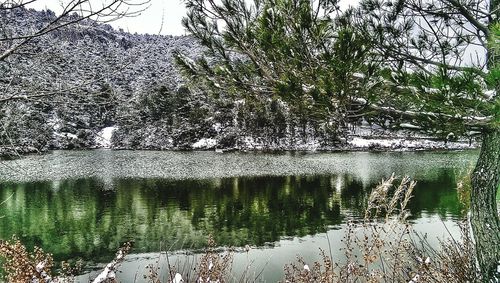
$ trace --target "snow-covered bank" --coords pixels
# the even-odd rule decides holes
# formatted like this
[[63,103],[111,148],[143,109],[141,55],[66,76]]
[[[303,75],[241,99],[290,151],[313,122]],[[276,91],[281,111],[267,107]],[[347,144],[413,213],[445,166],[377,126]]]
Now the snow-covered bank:
[[193,144],[192,147],[194,149],[210,149],[215,148],[217,144],[217,140],[210,138],[202,138]]
[[25,155],[29,154],[43,152],[34,147],[26,146],[0,146],[0,158],[4,158],[7,159],[11,158],[15,158],[21,155]]
[[[138,143],[126,145],[118,145],[113,141],[118,138],[114,136],[114,132],[118,129],[115,127],[107,127],[100,130],[98,134],[95,136],[94,143],[87,146],[75,147],[70,147],[62,143],[55,144],[49,149],[92,149],[99,148],[127,150],[205,150],[221,152],[232,151],[344,151],[409,151],[442,150],[455,150],[476,149],[480,147],[479,141],[460,140],[456,141],[440,141],[427,138],[379,137],[363,137],[355,136],[348,138],[345,143],[334,146],[328,146],[322,145],[320,141],[312,139],[306,140],[294,140],[280,139],[272,141],[262,138],[254,138],[249,136],[237,138],[232,145],[228,146],[223,139],[217,137],[209,138],[202,138],[187,146],[177,146],[173,144],[171,138],[166,138],[150,137],[151,141],[144,144]],[[0,157],[4,157],[21,155],[46,151],[48,149],[42,150],[38,150],[33,147],[0,147]],[[72,137],[73,143],[83,145],[85,144],[77,137]]]
[[468,149],[474,149],[479,147],[478,142],[460,141],[441,141],[419,138],[408,139],[402,138],[377,138],[355,137],[348,141],[348,147],[352,149],[382,150],[395,150],[399,151],[410,150],[422,150],[445,149],[453,150]]
[[424,137],[412,136],[414,137],[392,136],[387,137],[353,136],[348,137],[345,143],[334,145],[323,145],[321,141],[316,139],[308,139],[304,140],[300,139],[279,139],[271,141],[261,137],[256,138],[249,136],[241,137],[236,140],[234,146],[230,147],[226,147],[221,143],[221,139],[213,138],[202,138],[191,145],[191,149],[200,150],[210,150],[217,149],[225,151],[227,150],[262,151],[270,150],[274,151],[335,151],[370,150],[375,151],[379,150],[384,151],[403,151],[426,150],[451,150],[474,149],[479,148],[480,144],[476,141],[472,140],[442,141]]
[[112,126],[110,127],[106,127],[97,133],[95,140],[96,147],[99,148],[111,148],[112,146],[111,140],[113,135],[113,133],[116,129],[116,127]]
[[106,148],[124,149],[169,150],[205,150],[228,151],[357,151],[361,150],[372,151],[406,151],[429,150],[453,150],[474,149],[479,148],[480,144],[476,141],[461,140],[455,141],[442,141],[425,138],[408,138],[386,137],[388,138],[352,137],[348,138],[346,142],[338,145],[324,145],[318,140],[311,139],[307,140],[293,140],[279,139],[275,141],[270,141],[263,138],[255,138],[247,136],[236,140],[232,146],[226,146],[222,140],[217,138],[202,138],[192,144],[188,147],[177,147],[172,144],[170,140],[164,146],[156,147],[149,143],[146,147],[140,146],[129,147],[123,146],[111,146]]

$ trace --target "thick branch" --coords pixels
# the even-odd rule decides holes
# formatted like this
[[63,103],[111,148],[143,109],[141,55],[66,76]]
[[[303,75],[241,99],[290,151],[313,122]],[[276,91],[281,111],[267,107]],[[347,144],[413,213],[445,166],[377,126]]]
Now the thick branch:
[[450,70],[465,72],[466,71],[470,71],[475,73],[481,76],[481,77],[485,77],[486,75],[484,72],[477,68],[459,66],[455,65],[446,64],[421,57],[416,56],[409,53],[404,53],[397,50],[389,46],[384,46],[383,48],[389,51],[395,55],[403,58],[413,63],[417,63],[417,62],[429,65],[431,65],[439,67],[444,67]]
[[6,3],[0,4],[0,10],[12,10],[18,8],[23,7],[29,4],[38,1],[36,0],[29,0],[29,1],[17,3]]
[[387,114],[391,116],[395,116],[404,117],[410,119],[420,119],[424,118],[431,119],[443,119],[451,121],[456,121],[463,122],[466,126],[470,127],[474,127],[485,128],[489,127],[493,120],[493,116],[482,117],[460,116],[455,116],[447,114],[442,113],[426,112],[419,112],[408,110],[401,110],[391,107],[384,106],[380,106],[376,104],[371,104],[367,103],[364,99],[355,99],[354,102],[357,103],[364,103],[365,109],[369,111],[374,111],[380,113]]
[[459,11],[462,16],[463,16],[473,25],[479,30],[480,30],[484,33],[486,37],[489,37],[489,31],[487,26],[479,22],[475,16],[471,14],[469,10],[456,0],[445,0],[449,3]]

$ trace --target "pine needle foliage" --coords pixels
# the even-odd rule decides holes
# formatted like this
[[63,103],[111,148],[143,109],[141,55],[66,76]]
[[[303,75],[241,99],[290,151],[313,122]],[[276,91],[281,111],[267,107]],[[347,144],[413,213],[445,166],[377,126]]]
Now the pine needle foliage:
[[311,120],[323,120],[333,129],[340,132],[350,118],[356,115],[359,108],[353,98],[368,97],[377,87],[377,83],[369,83],[377,68],[367,62],[370,46],[366,36],[355,29],[351,22],[352,11],[340,12],[337,1],[327,0],[260,0],[248,1],[240,0],[215,2],[217,1],[189,0],[185,2],[189,13],[183,22],[187,30],[206,47],[206,55],[199,58],[189,58],[186,54],[176,53],[176,60],[186,76],[192,81],[194,86],[216,95],[236,97],[251,100],[261,100],[278,98],[288,103],[291,110],[301,114]]

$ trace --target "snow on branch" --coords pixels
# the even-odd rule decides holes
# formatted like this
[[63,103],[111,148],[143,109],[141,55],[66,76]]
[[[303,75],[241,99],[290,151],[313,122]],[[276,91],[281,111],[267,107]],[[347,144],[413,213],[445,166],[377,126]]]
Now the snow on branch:
[[473,127],[487,127],[493,120],[493,116],[463,116],[440,113],[420,111],[403,110],[397,109],[393,107],[384,106],[380,106],[376,104],[369,104],[366,100],[354,98],[352,102],[357,103],[364,104],[369,110],[396,116],[400,116],[411,119],[425,118],[438,119],[444,119],[452,121],[462,121],[466,126]]
[[[47,261],[45,260],[43,261],[38,263],[35,268],[36,271],[44,281],[42,281],[46,283],[59,282],[56,280],[55,282],[52,278],[45,270],[45,266],[47,263]],[[31,282],[34,283],[38,283],[39,281],[39,279],[37,278],[33,278]]]
[[102,283],[109,279],[114,279],[116,278],[116,274],[115,272],[119,264],[123,261],[125,256],[131,248],[130,243],[126,243],[116,254],[115,258],[109,263],[108,263],[104,269],[92,282],[93,283]]

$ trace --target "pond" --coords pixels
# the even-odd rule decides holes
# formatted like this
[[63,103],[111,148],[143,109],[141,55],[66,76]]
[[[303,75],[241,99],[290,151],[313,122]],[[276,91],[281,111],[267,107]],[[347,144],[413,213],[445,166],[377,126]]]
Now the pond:
[[[122,282],[141,281],[146,265],[167,259],[162,251],[169,250],[169,261],[177,261],[191,254],[201,253],[206,246],[207,236],[212,235],[218,247],[232,247],[236,249],[234,268],[235,274],[242,271],[250,262],[254,273],[267,282],[275,282],[283,276],[283,264],[293,262],[298,254],[308,261],[319,259],[319,248],[327,249],[332,247],[334,257],[342,258],[339,249],[347,220],[358,220],[363,216],[368,194],[376,184],[393,173],[412,176],[418,183],[409,207],[415,229],[431,238],[447,236],[447,230],[456,231],[455,223],[462,218],[461,208],[456,191],[456,180],[459,175],[475,164],[478,151],[369,153],[363,152],[333,153],[240,153],[129,151],[95,150],[90,151],[55,151],[45,155],[33,155],[16,160],[0,161],[0,233],[0,239],[8,239],[15,235],[29,247],[36,245],[53,254],[56,261],[82,259],[90,266],[111,260],[120,244],[127,241],[133,241],[133,250],[122,266],[119,277]],[[78,278],[84,283],[92,274],[87,274]],[[246,245],[252,247],[248,253],[243,250]]]

